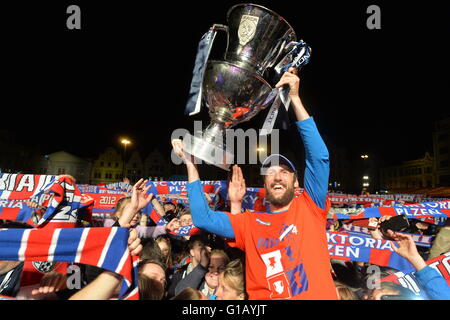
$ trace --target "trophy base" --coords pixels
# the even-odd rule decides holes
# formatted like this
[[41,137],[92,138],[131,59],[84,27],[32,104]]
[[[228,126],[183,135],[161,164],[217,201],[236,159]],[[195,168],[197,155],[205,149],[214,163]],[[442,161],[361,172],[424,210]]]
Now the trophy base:
[[224,170],[229,171],[230,167],[234,160],[234,154],[229,152],[225,150],[221,147],[211,142],[205,140],[191,135],[190,134],[186,134],[183,139],[183,150],[187,153],[207,163],[218,167]]

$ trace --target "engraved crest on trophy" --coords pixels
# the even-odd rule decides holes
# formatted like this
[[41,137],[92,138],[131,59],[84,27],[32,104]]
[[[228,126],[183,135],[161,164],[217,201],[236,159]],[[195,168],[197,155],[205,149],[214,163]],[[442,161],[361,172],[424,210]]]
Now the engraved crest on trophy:
[[243,15],[240,23],[238,31],[239,41],[240,45],[245,46],[249,41],[253,39],[257,26],[259,19],[259,17],[247,15]]

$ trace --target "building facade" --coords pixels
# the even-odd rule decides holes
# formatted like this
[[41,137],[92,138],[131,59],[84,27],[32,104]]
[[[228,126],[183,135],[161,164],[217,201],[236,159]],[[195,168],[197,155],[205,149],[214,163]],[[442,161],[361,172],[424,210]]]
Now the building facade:
[[122,155],[115,149],[112,147],[108,147],[103,153],[99,154],[98,158],[92,162],[92,167],[90,177],[90,184],[108,183],[112,183],[122,181],[123,171],[124,167],[124,163]]
[[145,178],[154,181],[159,181],[164,180],[170,173],[170,163],[159,150],[155,149],[150,153],[148,155],[145,159],[143,163],[143,170]]
[[126,162],[125,172],[125,176],[129,179],[131,184],[135,184],[138,180],[142,178],[146,178],[144,174],[144,169],[143,162],[140,155],[138,151],[133,151],[131,154],[130,158]]
[[76,178],[78,184],[87,184],[90,182],[91,162],[76,156],[64,151],[59,151],[43,156],[40,160],[36,165],[34,172],[39,174],[56,175],[68,174]]
[[401,165],[382,168],[380,171],[380,178],[381,188],[388,190],[395,189],[434,188],[436,185],[436,181],[434,173],[434,161],[430,154],[426,152],[424,157],[420,159],[403,162]]
[[433,135],[433,145],[435,162],[436,184],[437,187],[450,187],[450,118],[446,118],[435,123]]

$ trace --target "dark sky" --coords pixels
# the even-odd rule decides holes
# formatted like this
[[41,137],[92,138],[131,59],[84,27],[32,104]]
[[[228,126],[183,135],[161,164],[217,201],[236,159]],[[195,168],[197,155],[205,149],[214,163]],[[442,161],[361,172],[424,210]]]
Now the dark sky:
[[[153,1],[73,1],[38,2],[2,5],[1,31],[2,37],[2,126],[16,136],[18,143],[25,145],[40,145],[45,153],[65,150],[80,156],[93,157],[110,145],[118,146],[119,137],[125,135],[135,141],[135,146],[146,153],[155,147],[169,150],[172,130],[182,127],[192,131],[193,119],[207,119],[205,107],[201,116],[190,118],[183,114],[189,88],[197,45],[202,35],[214,23],[226,24],[226,12],[236,1],[159,1],[157,7]],[[254,1],[279,13],[293,26],[299,38],[307,42],[313,49],[311,62],[301,71],[301,96],[308,110],[315,118],[321,132],[329,143],[352,150],[356,153],[366,152],[388,160],[405,160],[422,156],[426,150],[431,151],[433,121],[448,115],[449,70],[447,44],[449,37],[449,10],[439,1],[416,2],[406,1],[385,2],[375,1],[279,1]],[[82,12],[82,30],[70,31],[66,29],[66,9],[69,4],[79,4]],[[368,30],[366,26],[366,9],[371,3],[381,6],[382,30]],[[260,128],[266,112],[244,127]],[[217,37],[218,47],[224,38]]]

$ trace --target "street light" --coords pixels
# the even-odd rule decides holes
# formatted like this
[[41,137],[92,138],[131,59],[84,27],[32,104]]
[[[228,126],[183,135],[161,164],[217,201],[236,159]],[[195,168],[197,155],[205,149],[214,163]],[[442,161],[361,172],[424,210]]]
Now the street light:
[[131,144],[131,141],[125,138],[123,140],[122,138],[120,142],[124,145],[123,163],[123,170],[122,179],[125,178],[125,167],[126,163],[125,161],[126,149],[128,144]]
[[364,160],[366,160],[370,157],[366,154],[362,154],[364,155],[361,155],[361,159],[363,159],[363,168],[365,174],[363,177],[363,182],[362,187],[363,185],[362,193],[366,192],[366,191],[369,186],[369,182],[368,184],[369,177],[367,174],[367,162],[365,161]]

